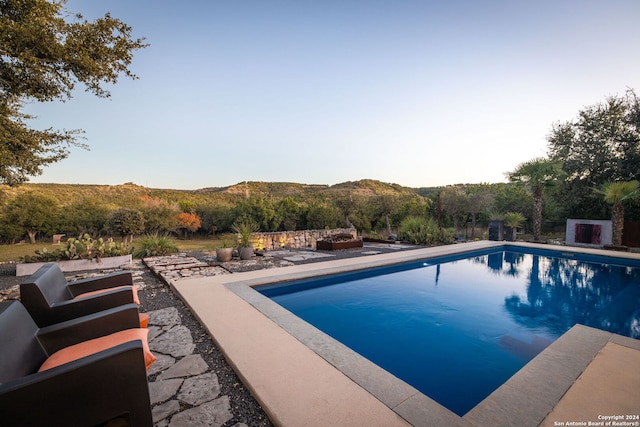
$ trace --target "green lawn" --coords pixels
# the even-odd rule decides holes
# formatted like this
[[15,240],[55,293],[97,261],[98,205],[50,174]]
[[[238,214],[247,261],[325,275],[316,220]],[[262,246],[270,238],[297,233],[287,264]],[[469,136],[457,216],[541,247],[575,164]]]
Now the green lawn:
[[41,250],[45,247],[49,252],[60,248],[60,245],[54,245],[49,242],[38,242],[34,244],[24,243],[9,245],[0,245],[0,262],[14,261],[18,261],[26,255],[33,255],[36,250]]

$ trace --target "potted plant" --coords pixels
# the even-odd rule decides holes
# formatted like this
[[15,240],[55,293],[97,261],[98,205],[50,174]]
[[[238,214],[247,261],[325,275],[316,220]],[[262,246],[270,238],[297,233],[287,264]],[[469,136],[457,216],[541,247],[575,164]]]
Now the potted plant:
[[227,262],[231,260],[233,251],[233,248],[229,246],[229,242],[225,237],[222,241],[222,247],[220,247],[216,248],[216,258],[218,262]]
[[519,212],[508,212],[504,214],[503,220],[505,227],[505,241],[515,241],[517,233],[517,228],[521,227],[522,223],[527,219]]
[[240,220],[236,221],[232,226],[233,231],[237,233],[239,238],[239,244],[238,252],[241,260],[247,260],[251,258],[253,254],[253,247],[251,247],[251,239],[254,233],[258,231],[258,227],[256,223],[252,218],[245,217]]

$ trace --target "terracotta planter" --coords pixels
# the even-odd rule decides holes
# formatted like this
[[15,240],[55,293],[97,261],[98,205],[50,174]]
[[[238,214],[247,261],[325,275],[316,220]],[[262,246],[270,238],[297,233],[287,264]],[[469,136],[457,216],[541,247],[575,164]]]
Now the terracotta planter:
[[239,249],[240,259],[243,260],[250,260],[254,253],[254,249],[251,247],[243,247]]
[[218,262],[227,262],[231,260],[232,258],[233,248],[216,248],[216,258]]

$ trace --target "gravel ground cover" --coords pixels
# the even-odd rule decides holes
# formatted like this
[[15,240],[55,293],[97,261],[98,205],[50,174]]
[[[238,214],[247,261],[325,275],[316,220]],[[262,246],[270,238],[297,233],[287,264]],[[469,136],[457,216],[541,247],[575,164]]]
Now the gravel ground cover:
[[11,262],[7,262],[3,263],[0,263],[0,289],[5,289],[10,287],[16,285],[20,284],[24,277],[15,277],[16,271],[15,263]]

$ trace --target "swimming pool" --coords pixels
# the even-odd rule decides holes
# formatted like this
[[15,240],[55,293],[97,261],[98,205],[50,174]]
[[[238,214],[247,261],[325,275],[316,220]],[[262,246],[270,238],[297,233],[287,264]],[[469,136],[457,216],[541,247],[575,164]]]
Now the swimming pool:
[[256,289],[294,313],[408,383],[459,415],[463,415],[505,381],[547,346],[577,322],[636,338],[640,337],[640,262],[540,250],[526,250],[512,248],[487,250],[281,284],[268,285]]

